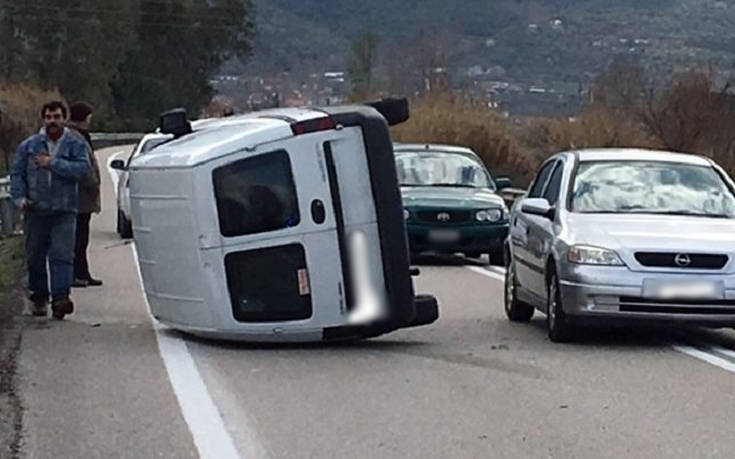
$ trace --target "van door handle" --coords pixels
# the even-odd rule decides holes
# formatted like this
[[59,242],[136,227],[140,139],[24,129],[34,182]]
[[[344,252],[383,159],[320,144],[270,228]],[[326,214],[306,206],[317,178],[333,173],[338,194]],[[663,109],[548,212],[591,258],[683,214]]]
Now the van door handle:
[[311,204],[311,212],[312,218],[315,223],[320,224],[324,223],[326,216],[326,210],[323,202],[318,199],[314,199]]

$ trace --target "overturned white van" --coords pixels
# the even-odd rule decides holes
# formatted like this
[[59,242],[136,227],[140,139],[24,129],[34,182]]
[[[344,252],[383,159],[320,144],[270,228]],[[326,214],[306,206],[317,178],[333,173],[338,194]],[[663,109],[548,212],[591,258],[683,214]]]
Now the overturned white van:
[[169,327],[205,337],[250,341],[283,341],[300,342],[374,337],[401,328],[430,324],[438,318],[438,307],[434,297],[414,294],[402,205],[388,125],[407,119],[408,108],[406,100],[390,100],[369,105],[300,109],[279,109],[226,118],[189,122],[181,109],[162,115],[160,132],[173,134],[175,138],[130,164],[130,193],[134,240],[146,295],[153,315]]

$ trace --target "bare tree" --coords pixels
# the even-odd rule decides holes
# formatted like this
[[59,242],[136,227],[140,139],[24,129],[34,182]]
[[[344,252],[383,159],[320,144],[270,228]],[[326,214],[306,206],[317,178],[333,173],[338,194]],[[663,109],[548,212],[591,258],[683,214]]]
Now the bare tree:
[[590,104],[600,104],[616,112],[634,113],[639,111],[650,86],[645,68],[638,61],[625,57],[617,57],[611,62],[606,71],[595,77],[590,90]]
[[713,69],[706,72],[690,72],[677,76],[669,87],[657,94],[652,87],[646,94],[641,113],[641,120],[649,131],[660,139],[665,147],[679,151],[694,151],[706,149],[712,152],[721,151],[729,145],[735,137],[735,119],[731,107],[731,80],[727,79],[724,83],[718,84],[717,79],[718,75]]
[[374,83],[374,73],[377,65],[379,38],[377,34],[371,30],[364,30],[352,43],[351,52],[348,70],[348,73],[353,89],[352,99],[358,99],[367,97],[375,90]]
[[385,86],[387,92],[417,97],[426,93],[446,90],[450,87],[447,66],[449,45],[450,41],[446,33],[435,31],[428,32],[424,30],[403,44],[389,48],[386,54],[385,72],[386,80]]

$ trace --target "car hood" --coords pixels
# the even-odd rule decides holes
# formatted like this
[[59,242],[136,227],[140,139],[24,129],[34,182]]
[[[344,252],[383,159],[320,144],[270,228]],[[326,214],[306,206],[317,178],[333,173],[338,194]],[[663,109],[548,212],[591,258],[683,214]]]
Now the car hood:
[[632,253],[639,250],[691,253],[714,253],[731,254],[735,253],[735,219],[654,215],[619,215],[569,214],[566,220],[569,239],[571,243],[586,244],[612,249],[622,253]]
[[401,190],[404,206],[409,207],[465,208],[498,208],[504,205],[503,199],[492,191],[488,189],[481,188],[445,187],[402,187]]

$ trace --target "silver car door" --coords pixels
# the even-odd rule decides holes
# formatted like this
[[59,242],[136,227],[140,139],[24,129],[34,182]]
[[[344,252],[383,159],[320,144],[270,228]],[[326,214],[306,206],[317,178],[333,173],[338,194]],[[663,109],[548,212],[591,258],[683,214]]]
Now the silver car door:
[[[515,264],[517,280],[522,288],[531,289],[534,284],[534,280],[536,277],[533,272],[534,266],[534,249],[531,230],[537,217],[522,212],[522,208],[518,208],[514,215],[511,225],[511,242],[513,245],[513,260]],[[543,164],[529,190],[527,198],[537,198],[541,197],[556,161],[554,159]],[[534,293],[539,294],[535,289]]]
[[[532,280],[529,286],[538,296],[546,297],[546,274],[548,261],[554,238],[554,222],[549,218],[534,215],[528,217],[531,221],[529,231],[529,246]],[[549,179],[545,186],[541,197],[547,200],[552,207],[557,206],[561,186],[564,164],[563,160],[557,160]]]

